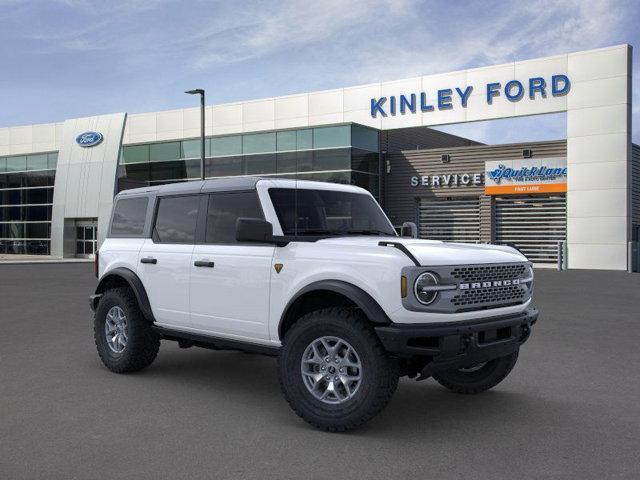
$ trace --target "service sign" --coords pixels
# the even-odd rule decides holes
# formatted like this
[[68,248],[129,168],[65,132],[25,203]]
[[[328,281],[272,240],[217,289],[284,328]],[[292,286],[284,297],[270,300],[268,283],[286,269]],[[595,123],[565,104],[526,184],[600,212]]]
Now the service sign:
[[566,157],[546,157],[544,158],[537,158],[491,161],[487,161],[485,165],[485,194],[490,195],[547,193],[567,192],[567,164]]

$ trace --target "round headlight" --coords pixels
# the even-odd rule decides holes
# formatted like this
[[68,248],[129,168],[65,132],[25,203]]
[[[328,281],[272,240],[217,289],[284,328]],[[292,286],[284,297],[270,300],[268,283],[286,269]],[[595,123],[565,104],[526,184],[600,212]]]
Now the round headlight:
[[431,304],[436,298],[438,293],[436,289],[430,291],[430,287],[438,286],[438,279],[433,273],[425,272],[420,275],[416,280],[414,286],[414,293],[419,302],[425,305]]

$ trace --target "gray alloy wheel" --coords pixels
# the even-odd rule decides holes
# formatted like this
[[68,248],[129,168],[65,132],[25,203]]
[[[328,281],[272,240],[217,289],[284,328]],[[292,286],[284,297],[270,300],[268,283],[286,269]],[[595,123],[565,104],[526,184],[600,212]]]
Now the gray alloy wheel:
[[122,308],[118,306],[114,306],[109,309],[105,319],[105,336],[107,344],[113,353],[122,353],[127,346],[128,338],[128,331],[127,318]]
[[301,372],[304,384],[308,390],[316,399],[328,404],[341,404],[353,398],[360,387],[363,372],[361,360],[354,348],[347,342],[339,337],[329,336],[324,336],[316,339],[309,344],[303,354],[301,362]]

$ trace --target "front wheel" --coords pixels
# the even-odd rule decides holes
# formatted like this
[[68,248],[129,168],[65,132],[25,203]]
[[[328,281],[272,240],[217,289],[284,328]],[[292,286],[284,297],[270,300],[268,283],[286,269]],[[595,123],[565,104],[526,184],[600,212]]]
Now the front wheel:
[[396,362],[387,355],[371,327],[362,316],[347,308],[328,308],[309,313],[296,322],[286,335],[278,364],[280,384],[285,397],[295,412],[306,421],[317,428],[334,432],[352,429],[371,419],[384,408],[396,390],[399,376]]
[[117,373],[124,373],[140,370],[150,365],[156,357],[160,344],[160,338],[153,330],[150,323],[145,319],[139,308],[133,292],[127,288],[115,288],[107,291],[100,300],[94,316],[94,338],[99,356],[105,366],[110,370]]
[[466,368],[446,371],[433,374],[433,378],[443,386],[456,393],[465,394],[475,394],[480,393],[494,387],[507,377],[513,368],[518,358],[518,351],[513,352],[515,353]]

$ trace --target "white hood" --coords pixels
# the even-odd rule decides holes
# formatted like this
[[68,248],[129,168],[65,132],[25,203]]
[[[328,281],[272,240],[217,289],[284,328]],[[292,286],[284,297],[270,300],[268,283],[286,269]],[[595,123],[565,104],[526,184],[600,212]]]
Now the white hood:
[[451,243],[429,240],[421,240],[403,237],[350,236],[344,237],[330,238],[318,241],[319,244],[326,244],[384,248],[391,247],[377,247],[380,241],[403,243],[422,265],[426,266],[449,265],[464,265],[475,264],[521,262],[527,261],[526,257],[512,247],[500,245],[480,244]]

